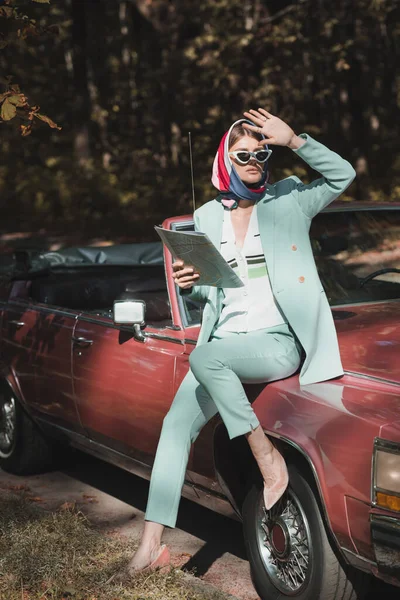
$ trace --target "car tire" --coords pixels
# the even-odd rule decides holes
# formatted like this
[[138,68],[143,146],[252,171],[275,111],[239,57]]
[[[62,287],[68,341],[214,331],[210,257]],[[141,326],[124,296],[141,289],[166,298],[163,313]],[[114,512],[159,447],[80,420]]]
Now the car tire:
[[47,469],[52,465],[54,453],[52,444],[47,440],[23,408],[9,385],[4,382],[0,387],[0,468],[10,473],[20,475],[38,473]]
[[283,600],[289,598],[299,600],[360,600],[366,597],[371,579],[369,575],[342,564],[331,547],[314,493],[308,482],[298,469],[289,465],[290,484],[282,498],[267,512],[264,506],[261,481],[253,482],[244,501],[242,514],[246,549],[251,568],[254,585],[262,600]]

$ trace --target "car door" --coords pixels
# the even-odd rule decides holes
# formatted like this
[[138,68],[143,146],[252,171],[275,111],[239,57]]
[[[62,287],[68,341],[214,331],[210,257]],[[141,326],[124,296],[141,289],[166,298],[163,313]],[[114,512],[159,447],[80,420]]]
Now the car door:
[[142,342],[133,337],[133,328],[115,325],[110,317],[82,313],[78,319],[74,334],[73,353],[73,376],[75,396],[82,424],[92,440],[148,464],[153,462],[163,421],[173,399],[176,362],[184,351],[183,332],[173,327],[159,327],[149,324],[145,327],[146,341]]
[[4,304],[1,331],[1,362],[5,373],[10,374],[14,377],[17,383],[21,397],[29,404],[35,397],[35,384],[36,350],[35,334],[37,319],[37,312],[32,308],[27,300],[15,298],[11,294],[8,302]]
[[[76,322],[77,312],[59,305],[52,305],[47,302],[50,298],[48,291],[52,283],[37,279],[33,285],[29,282],[15,282],[3,319],[3,340],[2,345],[3,361],[15,374],[22,394],[30,409],[55,424],[83,434],[74,400],[72,374],[72,360],[71,356],[72,336]],[[46,287],[46,295],[41,293]]]
[[83,429],[80,423],[76,406],[74,399],[72,373],[72,338],[78,315],[73,311],[60,307],[37,304],[35,308],[37,312],[36,341],[35,394],[34,406],[51,421],[60,426],[82,433]]

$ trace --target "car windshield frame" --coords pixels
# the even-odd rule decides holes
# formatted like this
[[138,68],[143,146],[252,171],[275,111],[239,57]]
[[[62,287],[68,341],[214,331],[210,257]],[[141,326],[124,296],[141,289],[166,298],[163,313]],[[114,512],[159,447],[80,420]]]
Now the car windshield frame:
[[[354,219],[356,214],[358,220],[363,221],[363,217],[370,215],[377,216],[378,214],[397,215],[399,235],[397,239],[399,247],[399,258],[398,265],[400,269],[400,205],[362,205],[356,206],[352,203],[348,205],[338,203],[329,207],[314,217],[310,227],[310,236],[314,257],[321,280],[331,308],[335,308],[370,303],[395,301],[400,300],[400,274],[395,274],[398,281],[398,292],[393,288],[394,284],[383,280],[381,275],[363,285],[359,294],[357,289],[346,296],[342,291],[342,297],[338,298],[338,291],[332,293],[326,280],[329,273],[326,267],[330,261],[330,267],[334,267],[335,255],[346,253],[345,249],[339,245],[346,241],[335,239],[330,249],[328,245],[329,239],[325,240],[325,246],[317,251],[314,231],[323,229],[321,222],[331,223],[333,228],[337,220],[336,226],[340,225],[339,221]],[[183,327],[189,327],[198,326],[201,321],[201,313],[202,305],[180,295],[177,290],[178,301]],[[175,230],[193,230],[194,226],[193,220],[187,219],[172,223],[171,228]],[[349,285],[358,286],[351,268],[345,280]],[[347,229],[343,232],[348,236],[351,229]],[[389,297],[382,297],[386,289]],[[323,269],[327,270],[326,277]],[[386,277],[390,280],[389,273]],[[377,266],[375,270],[382,268]],[[364,277],[360,277],[360,283]],[[380,297],[379,288],[382,293]],[[373,252],[370,247],[369,252]]]
[[[347,208],[343,206],[319,213],[313,220],[310,227],[310,238],[319,275],[331,307],[386,301],[400,300],[400,272],[379,272],[394,269],[400,270],[400,208],[396,206],[356,207],[352,205]],[[377,275],[371,278],[372,273]]]

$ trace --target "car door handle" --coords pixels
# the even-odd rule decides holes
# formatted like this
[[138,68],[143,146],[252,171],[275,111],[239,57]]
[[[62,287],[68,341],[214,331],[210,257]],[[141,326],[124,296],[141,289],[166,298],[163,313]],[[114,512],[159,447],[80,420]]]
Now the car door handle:
[[93,340],[90,340],[83,337],[74,337],[73,335],[72,339],[73,343],[79,346],[84,347],[89,346],[93,344]]
[[18,328],[20,328],[24,326],[25,324],[24,322],[16,320],[10,320],[9,323],[16,326]]

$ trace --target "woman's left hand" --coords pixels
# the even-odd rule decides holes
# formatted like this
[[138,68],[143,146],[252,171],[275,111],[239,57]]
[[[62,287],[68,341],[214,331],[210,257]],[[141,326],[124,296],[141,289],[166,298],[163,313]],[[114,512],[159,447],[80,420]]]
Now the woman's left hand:
[[291,148],[297,148],[305,142],[295,134],[291,127],[279,118],[266,111],[265,109],[260,108],[256,110],[251,109],[249,112],[244,112],[244,116],[248,119],[254,122],[257,126],[253,126],[249,124],[243,123],[244,128],[264,135],[266,139],[259,141],[261,145],[269,144],[270,145],[288,146]]

